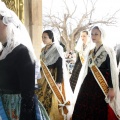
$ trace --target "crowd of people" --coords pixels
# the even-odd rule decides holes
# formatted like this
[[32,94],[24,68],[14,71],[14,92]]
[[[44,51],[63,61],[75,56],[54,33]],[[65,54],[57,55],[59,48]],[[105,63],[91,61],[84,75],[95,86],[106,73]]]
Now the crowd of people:
[[[42,48],[40,56],[40,64],[35,55],[31,40],[27,31],[25,27],[21,22],[17,16],[12,10],[8,9],[4,3],[0,1],[0,41],[2,45],[0,52],[0,120],[120,120],[120,83],[120,44],[115,49],[115,50],[109,47],[104,44],[104,32],[100,26],[94,26],[90,32],[91,36],[90,38],[87,30],[82,31],[81,34],[80,39],[77,44],[74,51],[75,52],[71,51],[64,56],[64,54],[62,46],[54,42],[54,35],[51,30],[47,30],[43,31],[42,36],[42,40],[45,45],[46,46]],[[35,85],[35,81],[37,78],[37,88]],[[93,48],[92,43],[96,44]],[[69,77],[69,73],[72,75]]]
[[71,52],[67,52],[66,50],[65,54],[66,66],[68,70],[69,74],[72,74],[73,69],[75,64],[76,58],[76,52],[73,50],[69,51]]

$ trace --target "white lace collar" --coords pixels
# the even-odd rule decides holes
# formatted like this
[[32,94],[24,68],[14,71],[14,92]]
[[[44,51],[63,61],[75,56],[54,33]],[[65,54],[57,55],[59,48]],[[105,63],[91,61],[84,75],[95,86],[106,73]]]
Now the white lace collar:
[[15,38],[7,40],[7,45],[4,47],[2,47],[2,52],[0,56],[0,60],[1,60],[5,59],[8,54],[12,52],[12,50],[20,44],[20,43],[17,42],[13,40]]

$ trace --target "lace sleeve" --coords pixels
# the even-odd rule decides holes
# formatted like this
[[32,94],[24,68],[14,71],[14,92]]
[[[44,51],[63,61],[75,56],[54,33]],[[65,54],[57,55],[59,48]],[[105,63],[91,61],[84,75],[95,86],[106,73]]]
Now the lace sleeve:
[[20,120],[35,120],[35,112],[34,99],[34,95],[33,91],[31,91],[27,92],[29,91],[24,92],[26,91],[22,92],[21,97],[22,95],[21,105]]
[[20,87],[21,95],[21,105],[20,116],[20,120],[36,120],[34,119],[35,117],[34,98],[34,94],[35,78],[35,63],[32,59],[28,52],[27,48],[25,48],[23,47],[20,51],[19,56],[19,60],[17,68],[18,77],[19,81],[18,83]]
[[107,63],[107,72],[106,73],[108,77],[108,86],[111,88],[113,88],[112,80],[111,75],[110,63],[110,59],[108,55],[107,54],[107,59],[106,57]]
[[63,58],[59,57],[56,63],[55,64],[55,65],[57,69],[57,76],[56,83],[62,83],[63,79],[63,75],[62,64],[62,59]]

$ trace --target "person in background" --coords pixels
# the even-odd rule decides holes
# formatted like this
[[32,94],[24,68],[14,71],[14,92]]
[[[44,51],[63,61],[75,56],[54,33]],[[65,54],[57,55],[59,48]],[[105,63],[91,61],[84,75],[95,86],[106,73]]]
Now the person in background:
[[[103,31],[100,27],[96,26],[92,28],[91,34],[91,38],[92,40],[95,44],[95,48],[90,51],[88,57],[83,66],[80,73],[77,85],[76,86],[74,94],[75,105],[73,110],[72,120],[118,120],[118,117],[120,120],[120,95],[118,83],[118,79],[117,66],[115,52],[114,50],[104,45],[103,46],[104,35]],[[114,107],[113,105],[114,103]]]
[[115,49],[116,53],[117,64],[118,66],[119,78],[119,89],[120,87],[120,44],[118,44]]
[[[66,90],[64,88],[68,86],[69,82],[67,78],[65,79],[67,82],[67,86],[63,84],[66,83],[64,80],[65,76],[67,77],[67,73],[65,71],[65,64],[63,50],[62,46],[58,44],[54,43],[54,36],[52,31],[50,30],[45,30],[42,35],[42,39],[44,44],[45,44],[45,48],[44,46],[41,51],[40,60],[44,62],[44,63],[48,68],[49,71],[54,79],[56,85],[59,89],[64,97],[65,99],[66,97],[66,93],[65,95]],[[64,117],[60,111],[59,107],[59,103],[57,98],[54,93],[57,91],[54,91],[53,93],[51,86],[49,86],[48,79],[49,79],[45,73],[43,72],[43,68],[41,68],[41,79],[38,80],[38,84],[40,87],[40,89],[36,91],[38,98],[43,104],[51,120],[64,120]],[[69,90],[70,86],[70,84],[68,89],[67,87],[67,90]]]
[[77,52],[77,59],[72,72],[70,79],[70,84],[73,92],[74,92],[74,88],[75,89],[78,78],[82,65],[84,62],[90,48],[90,41],[88,35],[89,37],[88,32],[89,31],[82,31],[81,34],[80,38],[81,37],[80,41],[78,41],[78,42],[75,49]]
[[49,120],[49,118],[43,106],[40,103],[40,107],[34,92],[35,86],[35,73],[36,59],[31,41],[26,29],[17,16],[12,10],[8,9],[4,3],[0,1],[0,41],[2,44],[2,48],[0,52],[0,119],[3,120]]

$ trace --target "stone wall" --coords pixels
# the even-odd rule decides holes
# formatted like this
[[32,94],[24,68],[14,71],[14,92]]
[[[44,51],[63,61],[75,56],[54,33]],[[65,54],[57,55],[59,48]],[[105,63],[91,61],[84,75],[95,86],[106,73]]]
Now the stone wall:
[[24,0],[24,9],[25,19],[24,17],[25,21],[24,22],[26,27],[30,34],[30,36],[32,40],[33,45],[37,58],[39,58],[40,53],[41,49],[42,33],[42,0]]

